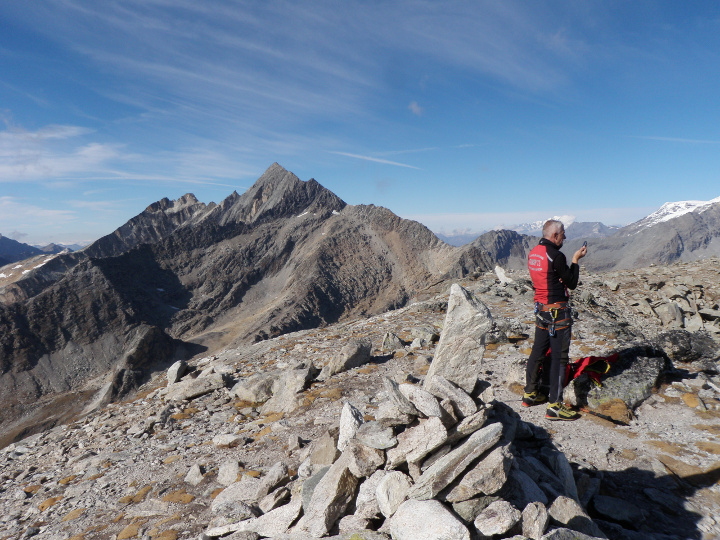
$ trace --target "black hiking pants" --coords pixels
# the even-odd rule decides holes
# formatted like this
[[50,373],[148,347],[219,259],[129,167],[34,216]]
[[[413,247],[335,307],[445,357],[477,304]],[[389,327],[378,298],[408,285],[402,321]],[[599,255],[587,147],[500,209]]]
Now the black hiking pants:
[[[548,399],[552,403],[562,401],[562,396],[565,383],[566,367],[568,363],[572,328],[569,324],[566,328],[554,330],[555,336],[551,336],[548,330],[535,326],[535,338],[531,353],[527,363],[525,392],[530,393],[538,390],[540,382],[540,373],[542,365],[543,379],[548,381],[550,389]],[[546,354],[549,348],[550,352],[549,367]]]

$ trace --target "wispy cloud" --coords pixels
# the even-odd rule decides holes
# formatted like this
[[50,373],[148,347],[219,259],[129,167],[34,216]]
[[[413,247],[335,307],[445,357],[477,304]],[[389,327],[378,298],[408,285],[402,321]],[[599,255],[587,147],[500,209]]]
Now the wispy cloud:
[[60,221],[65,222],[75,220],[76,214],[73,210],[60,210],[43,208],[39,206],[25,203],[15,197],[5,196],[0,196],[0,230],[8,230],[14,228],[22,228],[22,224],[39,219],[48,223]]
[[421,116],[424,112],[424,110],[416,101],[412,101],[408,106],[408,108],[413,114],[417,116]]
[[330,153],[362,160],[373,162],[408,168],[412,169],[421,170],[421,168],[410,165],[369,156],[366,156],[349,153],[333,151],[328,152]]
[[673,142],[687,144],[692,144],[715,145],[720,144],[720,140],[695,139],[681,138],[672,137],[652,136],[632,136],[633,138],[647,140],[651,140],[667,142]]

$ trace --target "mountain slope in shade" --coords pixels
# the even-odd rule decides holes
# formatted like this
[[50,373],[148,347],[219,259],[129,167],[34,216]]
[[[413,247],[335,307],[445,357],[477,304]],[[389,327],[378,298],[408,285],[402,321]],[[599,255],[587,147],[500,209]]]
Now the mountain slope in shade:
[[25,259],[33,256],[43,254],[42,250],[6,237],[0,234],[0,266],[1,266]]

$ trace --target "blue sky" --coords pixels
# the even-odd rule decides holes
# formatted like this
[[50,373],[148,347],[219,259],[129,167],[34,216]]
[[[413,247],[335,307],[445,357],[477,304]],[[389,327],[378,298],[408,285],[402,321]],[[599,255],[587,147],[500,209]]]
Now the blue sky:
[[609,224],[625,224],[641,218],[668,201],[709,200],[720,195],[720,4],[715,2],[580,1],[330,1],[40,0],[31,2],[4,2],[0,8],[0,233],[29,243],[86,242],[107,234],[160,198],[193,193],[206,204],[245,190],[275,161],[305,180],[314,178],[350,204],[377,204],[438,231],[481,230],[562,215]]

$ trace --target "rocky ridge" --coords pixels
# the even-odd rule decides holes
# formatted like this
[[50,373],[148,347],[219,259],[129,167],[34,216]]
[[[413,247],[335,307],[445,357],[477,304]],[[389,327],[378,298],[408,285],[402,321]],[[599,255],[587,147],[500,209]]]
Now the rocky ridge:
[[[573,302],[578,313],[570,357],[619,353],[628,366],[617,365],[605,376],[602,388],[587,391],[575,382],[565,392],[589,411],[573,424],[544,422],[542,407],[522,408],[518,389],[531,340],[532,291],[524,273],[498,271],[438,284],[409,306],[379,315],[296,332],[221,352],[155,375],[131,401],[107,405],[68,425],[59,426],[11,445],[0,453],[0,537],[85,538],[314,538],[330,534],[346,540],[393,538],[715,538],[720,532],[720,489],[717,462],[720,435],[717,319],[700,315],[704,329],[682,328],[703,310],[718,310],[717,260],[611,274],[584,274]],[[433,373],[449,373],[434,364],[447,357],[449,332],[462,336],[463,320],[487,332],[482,346],[467,344],[481,360],[478,381],[469,395],[442,375],[430,384]],[[460,284],[491,313],[463,309],[454,321],[447,312],[449,291],[456,295]],[[666,320],[657,315],[659,306],[677,302],[683,318]]]

